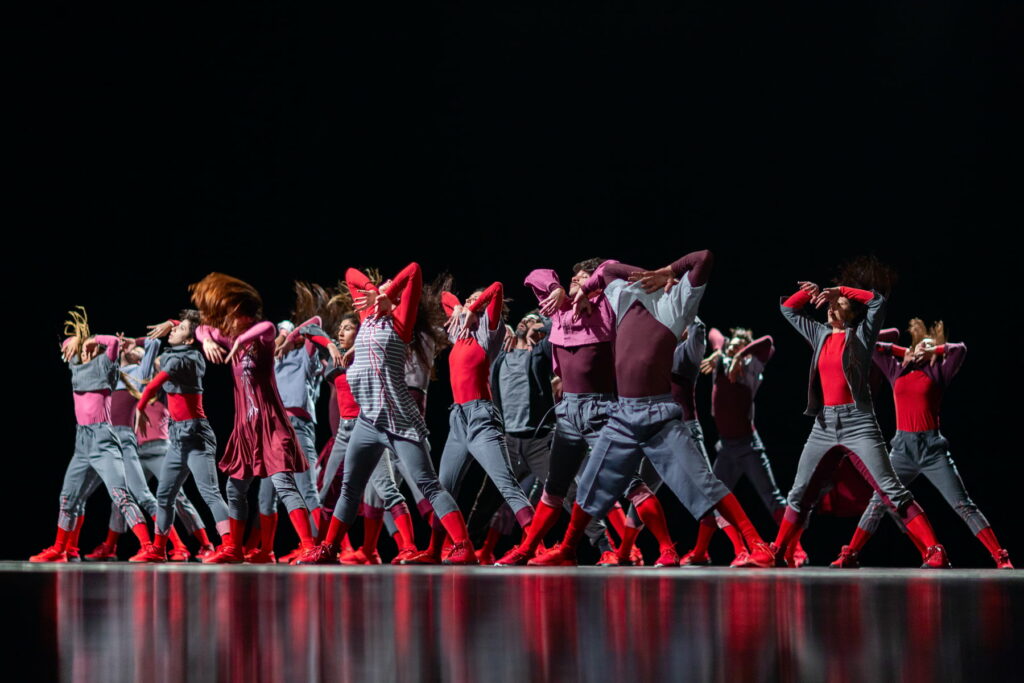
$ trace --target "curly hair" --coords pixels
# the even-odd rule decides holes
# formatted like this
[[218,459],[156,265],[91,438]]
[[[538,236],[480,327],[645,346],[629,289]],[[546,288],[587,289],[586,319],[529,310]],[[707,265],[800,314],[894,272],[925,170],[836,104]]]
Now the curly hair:
[[243,316],[258,320],[263,318],[263,304],[259,294],[249,283],[222,273],[212,272],[198,282],[189,285],[190,299],[199,311],[202,322],[219,330],[229,336],[235,336],[242,331],[239,324],[239,318]]
[[592,258],[586,259],[573,265],[572,272],[574,274],[582,270],[583,271],[591,274],[607,259],[594,257],[596,258]]
[[910,320],[907,330],[911,336],[911,348],[916,347],[923,339],[928,338],[932,339],[937,346],[946,343],[947,338],[943,321],[940,320],[933,323],[932,327],[927,327],[922,319],[914,317]]
[[[895,271],[872,254],[859,256],[845,262],[839,267],[838,274],[832,281],[835,285],[852,287],[881,293],[883,297],[888,298],[897,280]],[[863,317],[867,309],[865,304],[850,299],[850,307],[855,321]]]

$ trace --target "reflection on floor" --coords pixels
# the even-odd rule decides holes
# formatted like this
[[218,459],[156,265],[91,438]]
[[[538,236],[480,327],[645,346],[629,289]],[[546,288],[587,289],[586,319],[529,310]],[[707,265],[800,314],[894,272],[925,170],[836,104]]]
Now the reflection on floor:
[[650,570],[630,569],[530,570],[410,568],[328,568],[89,565],[50,566],[0,562],[0,598],[7,605],[37,606],[44,627],[26,637],[25,656],[59,657],[59,678],[65,681],[141,681],[148,683],[182,680],[276,681],[568,681],[709,680],[854,681],[1013,680],[1024,612],[1024,583],[1018,572],[889,570]]

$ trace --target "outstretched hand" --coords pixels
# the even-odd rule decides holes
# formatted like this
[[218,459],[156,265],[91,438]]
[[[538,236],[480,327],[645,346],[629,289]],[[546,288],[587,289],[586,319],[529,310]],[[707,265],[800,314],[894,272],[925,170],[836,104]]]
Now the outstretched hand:
[[353,297],[353,304],[356,311],[362,311],[372,308],[375,304],[379,293],[373,289],[357,289],[357,296]]
[[744,364],[743,359],[734,357],[731,362],[727,375],[728,380],[734,383],[738,381],[742,373]]
[[811,302],[816,308],[821,308],[823,305],[835,303],[840,298],[841,294],[840,288],[836,287],[830,287],[822,290],[816,295],[812,297]]
[[170,321],[165,321],[154,325],[147,325],[148,332],[146,337],[154,339],[163,337],[169,334],[170,331],[174,328],[174,324]]
[[238,340],[236,340],[233,345],[225,360],[225,363],[231,363],[240,349],[240,344]]
[[561,287],[557,287],[540,302],[539,310],[542,315],[549,317],[560,309],[567,296],[565,289]]
[[211,362],[220,364],[225,362],[223,347],[215,341],[211,339],[207,339],[203,341],[202,346],[203,353],[207,360]]
[[327,347],[327,350],[331,358],[332,362],[336,365],[341,366],[343,362],[343,355],[334,342],[330,342]]
[[703,374],[712,374],[720,361],[721,351],[716,350],[706,358],[701,361],[700,368],[700,372]]
[[650,293],[662,288],[667,294],[678,282],[671,268],[664,267],[659,269],[651,271],[638,271],[629,275],[628,281],[639,283],[641,287],[645,292]]
[[355,353],[355,349],[356,348],[352,347],[345,352],[342,357],[340,363],[341,367],[349,368],[352,363],[354,359]]
[[581,288],[577,292],[572,302],[573,314],[573,320],[579,320],[582,316],[589,315],[592,311],[593,307],[588,297]]
[[274,354],[275,358],[279,360],[292,351],[296,346],[295,342],[290,337],[290,335],[282,334],[277,337],[275,341],[275,349]]

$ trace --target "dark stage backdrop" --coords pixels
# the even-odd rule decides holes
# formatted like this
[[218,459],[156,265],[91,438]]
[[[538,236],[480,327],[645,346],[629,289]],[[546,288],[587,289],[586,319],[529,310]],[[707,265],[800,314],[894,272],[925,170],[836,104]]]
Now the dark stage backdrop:
[[[18,38],[14,199],[25,208],[15,227],[22,238],[8,254],[9,356],[16,373],[15,405],[10,408],[5,558],[23,558],[51,541],[61,478],[74,442],[68,372],[56,355],[64,310],[85,304],[95,331],[137,333],[187,304],[186,286],[214,269],[242,277],[261,290],[269,319],[288,316],[294,278],[333,284],[348,266],[375,265],[388,274],[417,259],[427,275],[452,271],[462,292],[501,279],[516,317],[535,305],[521,280],[532,267],[554,267],[567,278],[572,262],[596,254],[654,268],[696,248],[711,248],[718,259],[700,314],[711,326],[746,325],[775,337],[778,349],[758,398],[757,423],[785,490],[811,422],[802,416],[810,351],[778,314],[778,302],[801,278],[827,283],[843,259],[874,252],[900,272],[886,324],[903,328],[911,316],[946,320],[951,340],[968,343],[969,358],[946,399],[942,423],[967,486],[1011,552],[1024,553],[1024,534],[1018,521],[1018,447],[1016,254],[1005,233],[1020,224],[1019,199],[1019,6],[967,2],[897,3],[645,3],[618,6],[531,4],[300,8],[269,3],[179,4],[162,9],[74,5],[32,7]],[[957,566],[989,566],[988,557],[954,514],[924,482],[914,487]],[[817,518],[805,540],[815,563],[829,561],[851,532],[854,521]],[[222,444],[231,423],[230,381],[224,368],[210,369],[207,409]],[[913,564],[913,547],[887,522],[864,556],[870,564]],[[429,402],[435,452],[441,452],[449,398],[444,360]],[[696,526],[666,491],[663,496],[682,550],[692,541]],[[83,545],[99,541],[108,506],[102,493],[91,503]],[[737,492],[767,536],[772,525],[745,485]],[[893,432],[889,391],[877,400],[883,431]],[[714,440],[706,383],[698,391],[709,444]]]

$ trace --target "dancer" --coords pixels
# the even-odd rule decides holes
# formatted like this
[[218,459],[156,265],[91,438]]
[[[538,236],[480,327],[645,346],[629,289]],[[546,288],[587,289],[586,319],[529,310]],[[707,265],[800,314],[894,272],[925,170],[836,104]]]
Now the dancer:
[[[114,335],[91,335],[85,308],[68,312],[71,319],[65,322],[66,339],[62,345],[62,354],[70,369],[77,425],[74,453],[67,467],[62,487],[56,539],[53,545],[30,558],[30,562],[68,562],[68,547],[77,548],[77,535],[80,531],[86,497],[95,478],[101,479],[111,498],[142,546],[143,553],[149,545],[150,538],[143,514],[127,489],[120,446],[110,424],[110,395],[116,384],[120,339]],[[137,555],[129,561],[138,561]]]
[[234,426],[219,466],[228,476],[227,487],[231,544],[224,544],[212,555],[204,559],[209,563],[240,563],[244,561],[242,546],[248,510],[246,494],[254,477],[269,477],[273,482],[304,548],[314,547],[308,510],[296,485],[294,473],[306,470],[308,466],[277,390],[273,369],[275,329],[273,323],[262,321],[262,300],[254,288],[241,280],[219,273],[212,273],[190,287],[193,302],[199,310],[203,323],[196,329],[195,336],[202,343],[203,353],[210,362],[231,364],[234,383],[235,413]]
[[[1012,569],[1008,551],[1001,547],[988,521],[970,498],[950,454],[946,438],[941,434],[939,414],[943,395],[965,359],[967,347],[962,343],[947,343],[944,325],[940,320],[928,330],[921,319],[913,318],[908,329],[912,337],[909,349],[890,343],[876,343],[873,359],[892,385],[896,411],[897,430],[891,444],[890,460],[899,481],[908,486],[920,475],[924,475],[943,496],[992,556],[998,569]],[[885,507],[877,492],[871,499],[859,522],[850,544],[843,547],[839,556],[830,566],[834,568],[859,568],[859,554],[880,523]]]
[[604,262],[576,294],[575,303],[583,306],[590,291],[602,288],[615,313],[616,331],[615,374],[619,397],[582,473],[568,528],[561,544],[529,561],[534,566],[576,565],[576,547],[588,521],[606,512],[626,488],[645,455],[668,486],[697,519],[714,507],[741,531],[748,543],[751,565],[773,566],[774,554],[761,539],[734,496],[711,473],[709,463],[682,422],[682,410],[671,396],[671,369],[676,343],[683,330],[692,322],[709,277],[713,259],[710,251],[693,252],[656,271],[647,271],[613,261]]
[[[806,414],[814,417],[814,424],[799,461],[794,483],[788,497],[788,504],[773,548],[779,558],[784,558],[790,544],[796,540],[817,501],[830,484],[840,461],[849,458],[887,506],[895,511],[918,546],[923,548],[924,568],[949,568],[949,562],[924,512],[895,474],[876,421],[868,384],[873,352],[884,315],[886,300],[881,293],[844,285],[822,289],[812,282],[801,281],[797,292],[782,301],[780,307],[785,318],[812,346],[813,354],[810,370]],[[850,262],[844,269],[838,281],[878,285],[886,271],[873,259]],[[806,310],[808,304],[827,307],[827,324],[816,321]]]
[[[180,319],[153,326],[150,334],[155,338],[167,336],[169,347],[158,359],[160,370],[146,387],[136,405],[136,429],[143,437],[160,428],[152,423],[150,410],[159,391],[163,390],[167,399],[170,424],[167,430],[167,449],[160,474],[156,497],[158,507],[153,544],[139,558],[149,562],[162,562],[168,559],[166,550],[168,533],[172,528],[177,501],[186,478],[191,473],[202,498],[214,517],[224,547],[233,547],[228,507],[220,492],[216,469],[216,438],[203,409],[203,381],[206,365],[203,355],[194,347],[201,314],[195,310],[185,310],[180,313]],[[205,546],[198,558],[205,562],[219,552]]]
[[323,564],[337,561],[340,541],[354,521],[369,478],[385,450],[393,450],[434,509],[436,522],[443,525],[454,541],[451,551],[443,560],[446,564],[476,564],[476,559],[464,520],[453,498],[439,483],[426,447],[427,427],[405,383],[406,347],[412,340],[422,285],[422,275],[418,264],[412,262],[390,281],[377,288],[363,273],[351,268],[345,273],[350,292],[358,293],[357,306],[371,312],[364,320],[353,347],[345,356],[353,359],[346,376],[360,411],[350,435],[345,460],[341,494],[323,542],[299,556],[299,564]]

